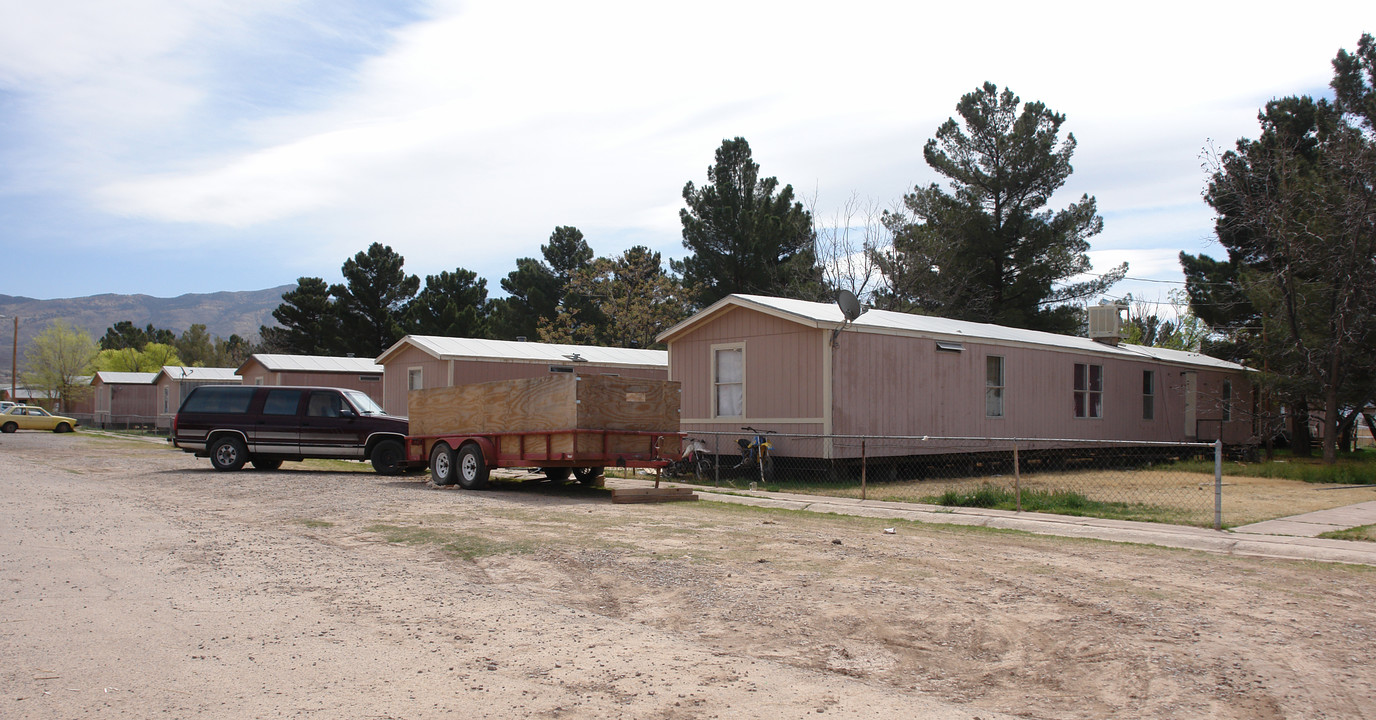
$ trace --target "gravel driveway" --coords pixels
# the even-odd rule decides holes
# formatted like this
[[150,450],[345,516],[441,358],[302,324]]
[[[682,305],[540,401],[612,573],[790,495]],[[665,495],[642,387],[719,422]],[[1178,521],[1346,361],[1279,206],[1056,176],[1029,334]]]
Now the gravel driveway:
[[708,503],[612,506],[603,491],[541,483],[499,484],[490,493],[431,488],[420,475],[394,478],[289,465],[280,472],[215,473],[207,463],[159,444],[94,436],[21,433],[0,437],[0,684],[0,717],[402,718],[485,717],[751,718],[800,716],[965,718],[1034,717],[1373,717],[1376,699],[1369,653],[1376,643],[1370,605],[1376,574],[1365,568],[1258,560],[1022,534],[760,510]]

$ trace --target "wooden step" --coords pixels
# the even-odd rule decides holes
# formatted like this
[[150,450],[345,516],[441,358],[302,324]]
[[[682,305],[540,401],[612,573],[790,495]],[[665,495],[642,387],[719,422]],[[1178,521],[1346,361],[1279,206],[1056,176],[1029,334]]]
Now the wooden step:
[[621,488],[612,490],[612,503],[643,503],[689,501],[695,501],[700,499],[690,488]]

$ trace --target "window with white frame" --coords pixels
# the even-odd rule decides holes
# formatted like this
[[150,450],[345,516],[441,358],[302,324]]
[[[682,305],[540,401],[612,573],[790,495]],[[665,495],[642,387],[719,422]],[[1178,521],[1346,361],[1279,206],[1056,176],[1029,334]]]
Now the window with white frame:
[[986,356],[986,378],[985,401],[986,417],[1004,417],[1004,358],[1000,356]]
[[1142,418],[1145,420],[1154,420],[1155,383],[1155,372],[1150,370],[1144,370],[1142,376]]
[[408,368],[408,390],[420,390],[424,389],[423,378],[423,368]]
[[1074,367],[1074,409],[1076,418],[1102,418],[1103,372],[1103,365],[1076,363]]
[[1222,408],[1222,421],[1228,421],[1232,420],[1232,412],[1231,408],[1232,396],[1232,384],[1230,380],[1224,380],[1222,386],[1221,400]]
[[713,361],[714,417],[744,417],[744,345],[720,346],[713,348]]

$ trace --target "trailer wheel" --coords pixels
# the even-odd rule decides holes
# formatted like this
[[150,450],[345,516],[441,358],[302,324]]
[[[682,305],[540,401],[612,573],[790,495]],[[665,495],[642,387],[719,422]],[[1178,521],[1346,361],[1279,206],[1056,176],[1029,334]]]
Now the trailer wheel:
[[604,468],[600,467],[588,467],[584,468],[574,468],[572,472],[575,478],[581,483],[585,485],[590,485],[595,484],[596,479],[603,474]]
[[453,484],[455,480],[455,461],[454,454],[447,443],[441,442],[436,444],[432,450],[430,462],[430,468],[433,483],[438,486],[445,486]]
[[545,476],[550,480],[556,482],[565,482],[569,479],[571,470],[566,467],[548,467],[542,469]]
[[209,456],[214,469],[222,471],[236,471],[241,469],[247,460],[247,452],[243,443],[238,437],[230,435],[223,435],[214,441],[209,448]]
[[480,449],[476,444],[469,443],[460,448],[455,461],[459,485],[466,490],[479,490],[487,487],[490,471],[486,464]]

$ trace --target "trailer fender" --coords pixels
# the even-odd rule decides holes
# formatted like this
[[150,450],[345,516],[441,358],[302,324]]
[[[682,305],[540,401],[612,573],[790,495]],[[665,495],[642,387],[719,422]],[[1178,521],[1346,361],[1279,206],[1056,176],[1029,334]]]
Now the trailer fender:
[[456,451],[461,448],[464,444],[472,443],[477,445],[481,451],[486,465],[490,468],[497,467],[498,459],[498,455],[497,448],[490,438],[481,436],[477,437],[464,438],[453,445]]

